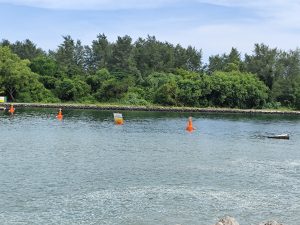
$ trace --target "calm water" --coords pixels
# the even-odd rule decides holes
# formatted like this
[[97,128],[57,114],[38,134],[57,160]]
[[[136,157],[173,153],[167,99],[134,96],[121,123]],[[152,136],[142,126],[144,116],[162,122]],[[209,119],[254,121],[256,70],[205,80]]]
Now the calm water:
[[[86,225],[208,225],[215,224],[219,218],[225,215],[232,215],[243,225],[256,225],[260,222],[269,219],[276,219],[288,225],[299,225],[300,211],[300,117],[282,116],[210,115],[204,114],[193,114],[194,124],[197,129],[192,135],[184,131],[189,114],[169,113],[123,112],[125,119],[125,126],[113,126],[112,112],[70,110],[64,112],[65,117],[62,122],[55,119],[56,110],[25,110],[17,109],[15,117],[0,111],[0,150],[0,225],[7,225]],[[274,140],[262,136],[272,133],[291,133],[291,140]]]

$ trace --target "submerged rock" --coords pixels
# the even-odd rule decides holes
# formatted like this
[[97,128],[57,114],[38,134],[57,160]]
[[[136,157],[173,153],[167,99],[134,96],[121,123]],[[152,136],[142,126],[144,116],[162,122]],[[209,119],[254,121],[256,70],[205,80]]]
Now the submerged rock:
[[217,223],[214,225],[239,225],[239,223],[232,217],[227,216],[223,218]]
[[284,225],[275,221],[266,221],[268,222],[263,222],[258,225]]

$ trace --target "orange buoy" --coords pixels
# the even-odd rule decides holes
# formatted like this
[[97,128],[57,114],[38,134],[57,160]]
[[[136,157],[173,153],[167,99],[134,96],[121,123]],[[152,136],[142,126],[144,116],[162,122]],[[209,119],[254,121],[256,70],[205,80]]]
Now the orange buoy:
[[123,117],[121,113],[113,113],[114,117],[115,124],[118,125],[123,125],[124,123]]
[[14,105],[10,105],[10,107],[8,111],[9,112],[12,114],[15,112],[15,108],[12,106]]
[[62,110],[61,108],[60,108],[56,117],[57,117],[58,120],[62,120],[63,119]]
[[123,125],[124,123],[124,122],[123,118],[116,118],[115,121],[116,124],[119,125]]
[[188,121],[188,125],[187,125],[186,129],[188,132],[192,132],[196,129],[193,127],[192,121],[192,117],[189,117]]

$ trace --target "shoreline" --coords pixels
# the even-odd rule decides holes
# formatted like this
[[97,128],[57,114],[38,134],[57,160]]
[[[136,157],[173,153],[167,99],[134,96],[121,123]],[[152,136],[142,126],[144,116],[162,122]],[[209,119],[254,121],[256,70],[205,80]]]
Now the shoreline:
[[132,111],[141,111],[164,112],[190,112],[195,113],[193,112],[206,113],[224,113],[239,114],[237,113],[244,114],[263,114],[286,115],[300,115],[300,111],[286,111],[280,110],[258,109],[241,109],[219,108],[204,108],[182,107],[175,107],[153,106],[136,106],[108,105],[86,104],[77,104],[57,103],[0,103],[0,107],[4,107],[8,108],[12,104],[16,107],[21,108],[52,108],[75,109],[88,109],[109,111],[109,110]]

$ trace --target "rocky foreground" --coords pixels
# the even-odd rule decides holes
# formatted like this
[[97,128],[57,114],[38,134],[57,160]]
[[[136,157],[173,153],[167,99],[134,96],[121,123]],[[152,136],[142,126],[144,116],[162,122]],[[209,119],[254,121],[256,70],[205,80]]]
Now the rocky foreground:
[[[227,216],[227,217],[222,218],[220,221],[215,224],[216,225],[239,225],[239,224],[235,219],[235,218]],[[284,225],[275,221],[265,221],[267,222],[262,222],[258,224],[260,225]]]

